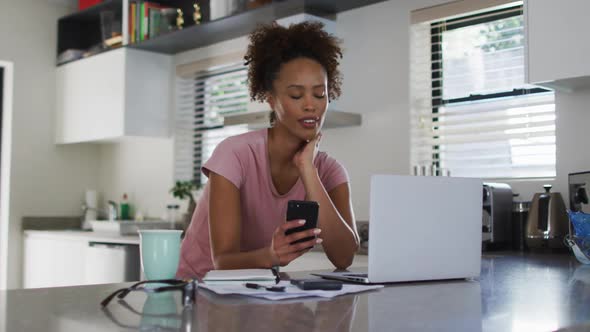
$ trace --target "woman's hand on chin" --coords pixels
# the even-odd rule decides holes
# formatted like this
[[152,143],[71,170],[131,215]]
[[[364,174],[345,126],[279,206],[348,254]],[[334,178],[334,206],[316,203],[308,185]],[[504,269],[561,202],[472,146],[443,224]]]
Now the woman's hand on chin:
[[298,169],[300,173],[304,173],[306,169],[313,169],[314,165],[314,160],[319,150],[319,144],[321,140],[322,133],[320,132],[311,140],[303,144],[299,151],[296,152],[293,158],[293,162]]

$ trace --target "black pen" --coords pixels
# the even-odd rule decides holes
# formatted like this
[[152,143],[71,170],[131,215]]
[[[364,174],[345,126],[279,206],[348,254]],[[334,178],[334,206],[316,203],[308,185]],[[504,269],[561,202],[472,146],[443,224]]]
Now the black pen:
[[264,289],[268,291],[277,292],[283,292],[285,291],[285,287],[283,286],[271,286],[269,287],[261,285],[254,283],[245,283],[245,287],[253,289]]

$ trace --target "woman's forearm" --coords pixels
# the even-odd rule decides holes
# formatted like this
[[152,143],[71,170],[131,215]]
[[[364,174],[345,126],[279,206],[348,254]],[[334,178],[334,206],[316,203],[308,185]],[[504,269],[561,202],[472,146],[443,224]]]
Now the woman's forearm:
[[215,269],[235,269],[268,268],[272,268],[272,262],[269,247],[246,252],[220,254],[214,255],[213,260]]
[[327,255],[330,260],[337,268],[344,269],[351,265],[355,254],[359,246],[359,240],[357,235],[353,229],[340,214],[333,203],[320,180],[317,169],[310,167],[302,172],[302,178],[307,196],[307,200],[317,201],[320,205],[318,220],[318,228],[322,229],[321,236],[323,240],[322,244]]

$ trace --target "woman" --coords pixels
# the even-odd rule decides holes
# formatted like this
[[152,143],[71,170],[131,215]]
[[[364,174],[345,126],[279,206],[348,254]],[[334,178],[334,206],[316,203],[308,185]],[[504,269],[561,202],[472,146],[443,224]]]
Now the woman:
[[[245,59],[249,66],[248,77],[250,93],[253,100],[267,102],[272,110],[271,119],[273,127],[228,138],[219,144],[211,157],[203,167],[203,172],[209,179],[182,244],[179,268],[177,274],[179,278],[201,276],[213,269],[268,268],[279,265],[284,266],[305,253],[316,244],[322,244],[326,254],[335,267],[342,269],[349,267],[359,244],[351,202],[348,176],[344,168],[335,160],[323,152],[318,152],[322,126],[329,101],[339,96],[341,79],[337,66],[342,55],[338,40],[324,31],[321,23],[303,22],[286,28],[275,24],[258,27],[251,35]],[[288,200],[309,200],[319,202],[318,228],[286,235],[285,230],[300,226],[302,222],[285,222],[287,204]],[[310,236],[314,239],[296,244],[290,243]]]

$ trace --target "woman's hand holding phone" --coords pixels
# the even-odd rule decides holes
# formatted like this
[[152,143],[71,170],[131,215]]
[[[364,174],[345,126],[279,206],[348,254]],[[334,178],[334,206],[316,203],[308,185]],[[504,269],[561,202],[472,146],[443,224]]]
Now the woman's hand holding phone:
[[[317,244],[321,244],[322,238],[315,238],[322,230],[315,228],[286,235],[286,231],[301,226],[305,224],[305,220],[294,220],[285,223],[275,229],[270,248],[270,253],[273,265],[277,265],[284,266],[305,253]],[[311,236],[313,239],[304,242],[294,243],[297,241]]]

